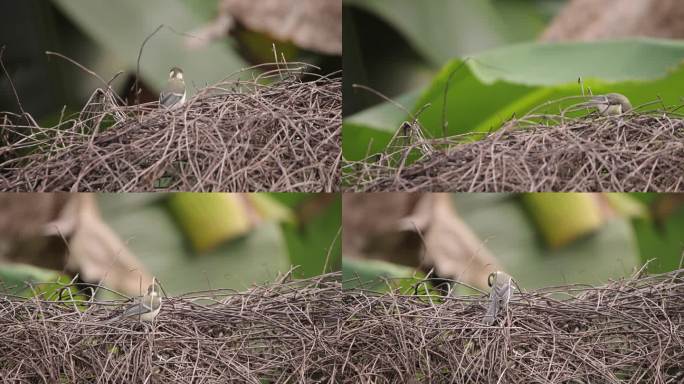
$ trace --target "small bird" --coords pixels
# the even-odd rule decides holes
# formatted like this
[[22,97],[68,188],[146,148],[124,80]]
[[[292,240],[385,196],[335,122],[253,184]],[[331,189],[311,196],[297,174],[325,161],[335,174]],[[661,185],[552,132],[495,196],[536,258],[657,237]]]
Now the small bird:
[[508,303],[512,295],[513,285],[513,280],[511,276],[501,271],[497,271],[489,274],[488,279],[488,284],[491,288],[490,295],[490,305],[483,319],[483,322],[488,325],[493,324],[499,312],[506,310]]
[[183,78],[183,71],[177,67],[170,68],[169,77],[167,83],[160,93],[160,97],[159,101],[160,105],[169,108],[180,106],[186,101],[186,90]]
[[153,282],[148,286],[147,293],[141,298],[131,305],[120,315],[109,320],[108,322],[119,320],[125,318],[133,318],[141,321],[152,322],[160,311],[162,304],[162,300],[158,293],[158,286],[153,278]]
[[632,105],[626,96],[618,93],[607,93],[609,94],[594,96],[586,105],[595,107],[601,115],[606,116],[620,115],[629,111],[632,109]]

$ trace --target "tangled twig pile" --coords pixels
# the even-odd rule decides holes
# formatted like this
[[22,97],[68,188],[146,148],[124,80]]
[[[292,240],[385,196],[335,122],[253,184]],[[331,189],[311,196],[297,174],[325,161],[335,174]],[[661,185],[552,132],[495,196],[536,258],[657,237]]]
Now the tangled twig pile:
[[110,307],[122,301],[92,304],[83,313],[73,305],[7,296],[0,299],[0,376],[11,382],[108,382],[355,383],[472,383],[589,382],[593,383],[680,382],[684,377],[684,269],[670,273],[622,280],[595,288],[568,286],[515,294],[507,310],[491,327],[482,323],[487,298],[483,296],[429,298],[392,292],[384,294],[370,293],[358,289],[342,290],[339,273],[304,280],[283,282],[238,293],[221,291],[199,292],[165,300],[162,311],[153,326],[132,320],[101,321],[119,312]]
[[[382,154],[377,162],[366,160],[344,164],[342,181],[345,189],[363,191],[508,192],[581,191],[591,192],[606,191],[626,192],[631,191],[684,192],[684,119],[665,113],[629,114],[618,117],[588,118],[564,118],[552,127],[529,115],[525,120],[515,120],[479,141],[463,143],[463,136],[440,141],[420,141],[391,153]],[[406,160],[406,152],[420,152],[419,159],[409,164]]]
[[339,320],[334,310],[341,305],[339,275],[331,274],[306,280],[292,281],[254,288],[240,293],[221,291],[200,292],[163,300],[163,309],[153,325],[132,320],[119,320],[109,323],[102,321],[117,313],[112,305],[119,306],[123,302],[108,302],[90,306],[85,312],[79,312],[74,306],[45,301],[0,298],[0,375],[6,382],[123,383],[188,383],[192,382],[231,383],[286,383],[309,382],[330,376],[334,372],[336,352],[332,350]]
[[161,109],[154,103],[123,107],[110,89],[96,91],[79,115],[50,128],[39,127],[30,116],[6,115],[0,122],[0,191],[228,191],[237,192],[264,191],[291,191],[318,192],[339,190],[339,179],[342,84],[337,74],[322,76],[306,73],[311,80],[301,80],[307,66],[279,63],[278,69],[264,73],[255,79],[226,82],[202,89],[183,106],[171,110]]
[[337,349],[348,351],[349,363],[340,373],[347,382],[375,383],[676,383],[684,379],[684,269],[670,273],[618,281],[599,287],[566,286],[514,294],[507,311],[490,328],[481,322],[487,307],[482,297],[450,297],[438,302],[426,302],[425,298],[395,293],[379,295],[355,294],[348,292],[340,326],[342,338]]

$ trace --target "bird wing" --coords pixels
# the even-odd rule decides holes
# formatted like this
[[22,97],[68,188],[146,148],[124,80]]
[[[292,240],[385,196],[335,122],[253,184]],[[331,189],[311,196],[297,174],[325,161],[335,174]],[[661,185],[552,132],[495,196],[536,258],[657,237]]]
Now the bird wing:
[[500,310],[505,310],[512,295],[512,277],[506,274],[501,273],[496,275],[495,281],[490,292],[490,305],[483,319],[486,324],[491,326]]
[[497,315],[499,307],[497,289],[497,282],[495,281],[492,288],[490,292],[490,301],[488,309],[483,319],[484,323],[488,325],[492,324]]
[[171,79],[163,89],[160,93],[160,104],[166,106],[171,106],[177,103],[183,99],[186,91],[184,83],[176,79]]
[[[158,297],[144,296],[141,300],[132,305],[125,310],[121,317],[128,317],[139,316],[143,314],[151,312],[155,310],[155,304],[159,305],[158,304]],[[157,300],[155,303],[155,298]]]
[[494,321],[496,317],[498,310],[498,305],[495,300],[494,300],[490,298],[490,303],[487,311],[484,317],[483,318],[483,322],[488,325],[491,325]]
[[170,106],[174,105],[183,99],[184,95],[183,93],[176,93],[174,92],[170,93],[166,93],[162,92],[160,95],[160,104],[166,106]]
[[122,317],[127,317],[138,316],[147,312],[149,312],[149,309],[141,302],[139,302],[127,308],[121,316]]

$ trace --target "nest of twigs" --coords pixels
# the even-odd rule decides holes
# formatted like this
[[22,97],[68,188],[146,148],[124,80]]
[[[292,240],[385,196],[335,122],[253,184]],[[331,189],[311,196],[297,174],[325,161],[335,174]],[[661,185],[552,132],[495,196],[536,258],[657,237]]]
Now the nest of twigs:
[[506,310],[491,327],[481,322],[488,302],[487,295],[446,297],[406,295],[397,291],[381,294],[356,289],[342,290],[339,273],[305,280],[279,282],[237,293],[217,290],[164,299],[162,310],[153,325],[130,319],[104,323],[119,312],[123,301],[93,303],[79,307],[74,304],[7,296],[0,298],[0,377],[10,382],[148,382],[159,383],[212,382],[251,383],[547,383],[639,383],[644,382],[677,383],[684,381],[684,270],[618,281],[599,287],[565,286],[514,294]]
[[347,352],[349,362],[340,372],[340,382],[379,383],[682,383],[684,377],[684,269],[672,273],[616,281],[600,287],[562,286],[514,294],[506,312],[500,314],[493,326],[485,326],[482,321],[489,301],[483,296],[459,296],[434,299],[395,292],[381,295],[349,292],[342,313],[340,345],[336,349]]
[[287,281],[267,286],[258,286],[243,292],[216,290],[163,298],[161,310],[154,323],[144,323],[132,318],[106,322],[120,312],[123,301],[108,301],[90,305],[82,312],[75,305],[43,300],[0,297],[0,375],[5,382],[100,383],[286,383],[313,382],[330,376],[343,365],[335,360],[339,353],[335,350],[339,319],[335,309],[341,306],[341,287],[338,274],[330,274],[306,280]]
[[[545,121],[533,118],[509,121],[500,129],[475,142],[462,135],[440,140],[414,140],[411,144],[399,146],[391,143],[386,153],[376,154],[362,161],[348,162],[343,167],[343,189],[367,192],[386,191],[485,192],[531,192],[554,191],[599,192],[611,191],[620,192],[638,191],[665,192],[684,192],[684,119],[662,111],[645,114],[627,114],[619,116],[598,118],[594,115],[582,118],[544,117]],[[554,119],[554,124],[547,123],[549,118]]]
[[340,140],[342,95],[339,74],[322,76],[306,72],[308,66],[278,63],[278,68],[248,80],[232,80],[201,89],[181,107],[170,109],[160,108],[157,102],[126,107],[110,88],[98,89],[77,116],[62,121],[54,127],[40,127],[30,115],[0,115],[0,191],[229,191],[233,192],[276,191],[328,192],[339,189]]

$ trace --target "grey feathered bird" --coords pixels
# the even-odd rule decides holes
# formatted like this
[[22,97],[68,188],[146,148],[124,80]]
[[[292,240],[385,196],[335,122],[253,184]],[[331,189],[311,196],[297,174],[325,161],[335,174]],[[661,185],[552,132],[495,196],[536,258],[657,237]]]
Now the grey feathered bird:
[[483,322],[488,325],[493,324],[497,316],[500,311],[505,311],[512,295],[513,285],[512,277],[504,272],[500,271],[496,271],[491,273],[488,277],[488,284],[491,288],[490,295],[490,305],[483,319]]
[[147,293],[133,304],[126,308],[126,310],[120,315],[109,320],[108,322],[119,320],[125,318],[131,318],[138,320],[149,322],[152,322],[159,312],[162,305],[162,300],[158,293],[158,285],[154,282],[148,286]]
[[596,96],[589,100],[588,105],[596,108],[600,114],[605,116],[618,115],[628,112],[632,109],[632,105],[627,97],[618,93],[608,93],[608,94]]
[[172,67],[169,73],[169,78],[165,87],[161,90],[159,102],[162,107],[170,108],[182,105],[186,99],[186,90],[183,78],[183,71],[177,67]]

